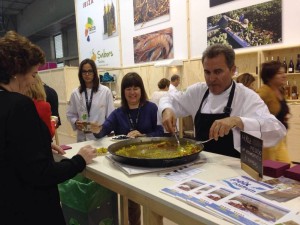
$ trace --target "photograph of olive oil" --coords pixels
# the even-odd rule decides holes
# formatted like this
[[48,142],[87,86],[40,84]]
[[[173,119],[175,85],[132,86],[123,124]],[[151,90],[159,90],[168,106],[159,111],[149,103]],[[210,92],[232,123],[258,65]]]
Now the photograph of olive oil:
[[112,37],[117,36],[116,17],[116,4],[115,0],[104,0],[103,11],[103,39],[106,39]]
[[170,59],[174,57],[173,48],[173,30],[172,28],[169,28],[165,29],[150,33],[143,35],[137,36],[133,38],[134,50],[134,62],[137,63],[155,61],[165,59]]
[[231,45],[234,49],[255,46],[259,46],[277,43],[282,43],[282,0],[274,0],[263,3],[215,15],[207,18],[207,44],[212,45],[218,43]]
[[134,18],[134,22],[135,30],[141,29],[147,27],[160,23],[170,20],[170,0],[133,0]]

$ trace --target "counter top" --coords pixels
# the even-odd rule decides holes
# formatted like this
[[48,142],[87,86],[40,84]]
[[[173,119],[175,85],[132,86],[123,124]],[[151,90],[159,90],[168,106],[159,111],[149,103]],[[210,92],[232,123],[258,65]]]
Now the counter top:
[[[144,225],[162,225],[162,217],[165,217],[181,225],[187,224],[191,225],[208,224],[232,224],[198,209],[168,195],[161,193],[160,190],[165,187],[169,187],[175,184],[175,182],[159,176],[159,172],[137,175],[128,176],[115,167],[111,161],[104,156],[98,156],[93,163],[87,166],[83,173],[83,175],[116,192],[122,196],[123,200],[129,198],[143,206],[143,219]],[[204,170],[193,177],[210,182],[217,182],[225,178],[247,175],[240,167],[240,160],[238,159],[215,154],[206,152],[201,152],[199,156],[207,158],[206,163],[199,164],[199,168]],[[79,143],[71,144],[72,150],[66,150],[66,154],[62,156],[55,155],[55,159],[58,160],[65,157],[69,158],[75,155],[81,147],[89,144],[94,147],[107,147],[114,142],[110,138],[106,137],[95,141],[88,141]],[[300,210],[300,197],[283,204],[296,210]],[[127,207],[124,206],[121,213],[121,224],[127,224]],[[298,205],[298,209],[294,208]]]

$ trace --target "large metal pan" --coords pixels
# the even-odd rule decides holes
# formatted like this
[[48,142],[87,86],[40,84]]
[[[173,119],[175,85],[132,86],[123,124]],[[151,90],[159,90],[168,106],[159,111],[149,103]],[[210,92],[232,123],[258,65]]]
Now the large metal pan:
[[191,162],[197,159],[199,154],[204,148],[203,144],[198,144],[195,140],[183,138],[179,139],[180,141],[180,145],[183,146],[189,143],[199,146],[199,152],[193,153],[189,155],[182,156],[173,158],[141,158],[121,156],[116,154],[116,152],[123,147],[128,147],[134,145],[141,145],[155,143],[159,143],[164,141],[173,143],[177,144],[176,139],[171,137],[142,137],[144,138],[139,138],[126,140],[122,141],[112,144],[108,147],[108,152],[112,153],[112,158],[116,161],[122,163],[136,166],[147,167],[167,167],[179,165]]

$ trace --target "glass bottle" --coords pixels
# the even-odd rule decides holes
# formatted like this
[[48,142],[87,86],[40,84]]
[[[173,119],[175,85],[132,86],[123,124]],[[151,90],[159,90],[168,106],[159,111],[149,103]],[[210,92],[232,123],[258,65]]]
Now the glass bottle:
[[287,73],[287,68],[286,57],[284,57],[284,59],[283,64],[285,69],[285,73]]
[[294,73],[294,66],[293,59],[292,56],[289,63],[288,72],[289,73]]
[[285,97],[286,99],[290,99],[291,97],[291,88],[289,84],[289,82],[288,80],[284,88],[285,92]]
[[296,80],[294,80],[293,83],[291,90],[291,95],[292,99],[298,99],[298,92],[297,87]]
[[300,54],[297,54],[297,61],[296,65],[295,72],[300,73]]
[[277,62],[281,63],[280,62],[280,59],[278,55],[277,57]]

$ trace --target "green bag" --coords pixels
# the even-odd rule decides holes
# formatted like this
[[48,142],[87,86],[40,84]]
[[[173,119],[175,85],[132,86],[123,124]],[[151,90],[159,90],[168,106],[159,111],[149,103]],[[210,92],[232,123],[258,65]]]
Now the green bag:
[[118,201],[117,194],[106,188],[105,188],[93,181],[88,179],[81,175],[78,175],[73,178],[58,185],[60,194],[62,208],[67,225],[118,225]]

